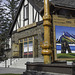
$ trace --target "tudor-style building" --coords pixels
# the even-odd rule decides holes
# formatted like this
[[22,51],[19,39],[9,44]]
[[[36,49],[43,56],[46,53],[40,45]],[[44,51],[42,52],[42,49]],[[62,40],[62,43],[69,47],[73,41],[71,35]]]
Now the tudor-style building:
[[42,3],[40,1],[36,0],[37,1],[33,0],[21,0],[21,2],[17,13],[14,21],[12,27],[11,25],[10,33],[9,33],[11,36],[11,41],[12,45],[11,43],[12,47],[12,57],[26,57],[24,58],[32,57],[36,57],[40,55],[41,55],[41,54],[38,49],[40,48],[40,41],[44,40],[41,38],[43,34],[43,29],[40,29],[44,27],[43,26],[39,24],[43,23],[42,22],[42,18],[38,11],[39,11],[40,7],[36,5],[40,4],[39,5]]
[[[41,42],[43,42],[44,38],[43,34],[44,35],[43,23],[42,18],[42,17],[44,13],[43,10],[43,0],[21,0],[21,2],[17,13],[16,14],[15,19],[12,25],[10,30],[9,35],[11,35],[11,41],[12,53],[12,57],[16,57],[29,58],[41,57],[42,56],[41,54],[41,50],[42,50],[40,46]],[[70,18],[75,18],[75,13],[74,15],[75,11],[75,1],[73,0],[53,0],[51,1],[50,2],[50,13],[52,17],[52,21],[51,21],[52,23],[51,36],[52,50],[54,50],[54,46],[53,43],[54,45],[53,41],[54,43],[53,39],[54,41],[53,34],[54,34],[53,29],[53,15],[60,17],[68,18],[72,19]]]

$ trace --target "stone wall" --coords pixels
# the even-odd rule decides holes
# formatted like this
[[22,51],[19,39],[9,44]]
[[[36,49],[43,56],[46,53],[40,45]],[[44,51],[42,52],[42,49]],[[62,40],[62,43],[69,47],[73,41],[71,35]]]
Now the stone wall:
[[44,41],[43,40],[43,34],[44,32],[43,25],[41,24],[38,25],[38,23],[35,27],[29,28],[23,31],[17,32],[12,35],[12,45],[14,43],[18,43],[20,41],[18,40],[26,37],[34,36],[35,37],[33,38],[38,40],[38,57],[42,56],[41,55],[41,51],[42,49],[40,47],[40,42]]
[[41,71],[43,72],[39,71],[41,72],[35,71],[27,71],[22,74],[23,75],[70,75],[72,74],[67,74],[57,73],[49,72],[45,72]]

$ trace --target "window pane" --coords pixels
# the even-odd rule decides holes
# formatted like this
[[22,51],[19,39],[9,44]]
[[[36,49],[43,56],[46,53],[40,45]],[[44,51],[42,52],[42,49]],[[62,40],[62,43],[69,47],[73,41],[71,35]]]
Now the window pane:
[[23,39],[21,39],[20,42],[23,42]]
[[29,41],[29,57],[33,57],[33,42],[31,41]]
[[32,40],[32,37],[30,37],[29,40]]
[[24,19],[28,19],[28,6],[27,4],[24,8]]
[[28,18],[28,4],[26,7],[26,18]]
[[24,42],[24,56],[26,59],[27,55],[27,50],[28,52],[27,47],[27,42]]
[[25,38],[24,41],[27,41],[27,38]]

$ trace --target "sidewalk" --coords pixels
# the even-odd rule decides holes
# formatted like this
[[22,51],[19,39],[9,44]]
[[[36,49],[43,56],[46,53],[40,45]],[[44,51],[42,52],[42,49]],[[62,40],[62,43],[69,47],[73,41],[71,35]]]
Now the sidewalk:
[[23,74],[24,71],[25,73],[25,69],[12,68],[6,68],[0,67],[0,74],[10,73],[17,74]]

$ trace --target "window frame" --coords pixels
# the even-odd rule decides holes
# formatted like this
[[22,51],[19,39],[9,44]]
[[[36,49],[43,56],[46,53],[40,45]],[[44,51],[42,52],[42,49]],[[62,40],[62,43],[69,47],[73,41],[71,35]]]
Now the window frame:
[[[23,43],[23,57],[25,58],[33,58],[34,56],[34,37],[32,36],[30,37],[24,38],[19,40],[19,42],[19,43]],[[32,53],[33,51],[32,57],[29,57],[29,55],[26,56],[28,57],[24,57],[24,43],[27,42],[27,53],[29,53],[29,42],[32,41],[33,46],[33,50]],[[30,41],[29,38],[32,38]],[[23,40],[23,42],[20,41],[21,40]],[[26,39],[28,40],[25,40]]]

